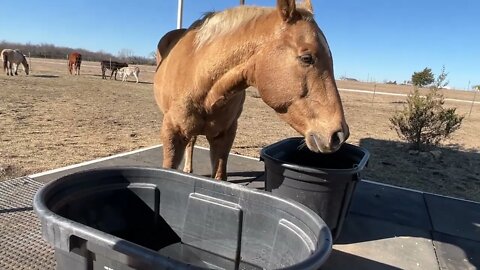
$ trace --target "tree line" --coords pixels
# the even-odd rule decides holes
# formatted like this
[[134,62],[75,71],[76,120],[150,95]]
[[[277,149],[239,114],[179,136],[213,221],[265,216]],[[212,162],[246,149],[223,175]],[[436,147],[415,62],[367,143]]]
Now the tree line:
[[79,52],[82,56],[82,61],[98,61],[107,60],[127,62],[129,64],[155,65],[155,59],[146,57],[136,56],[131,53],[125,54],[125,49],[121,50],[117,56],[103,51],[99,51],[95,52],[79,48],[74,49],[69,47],[56,46],[52,44],[48,44],[44,43],[40,44],[34,44],[28,43],[24,44],[5,41],[0,41],[0,51],[7,48],[12,49],[18,49],[27,56],[39,58],[58,59],[67,59],[68,54],[74,51]]

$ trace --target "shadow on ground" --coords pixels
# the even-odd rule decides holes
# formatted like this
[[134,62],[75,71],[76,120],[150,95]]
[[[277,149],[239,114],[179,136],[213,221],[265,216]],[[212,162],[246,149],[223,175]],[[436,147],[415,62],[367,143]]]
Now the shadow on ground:
[[364,178],[412,189],[465,199],[476,201],[480,201],[480,153],[476,149],[468,150],[464,150],[455,145],[439,147],[436,147],[427,152],[417,152],[409,151],[409,144],[393,141],[380,140],[371,138],[365,138],[360,140],[359,145],[369,150],[371,154],[368,167],[365,171]]
[[31,75],[32,77],[45,78],[59,78],[59,76],[57,75],[40,74],[39,74],[34,74],[36,75]]

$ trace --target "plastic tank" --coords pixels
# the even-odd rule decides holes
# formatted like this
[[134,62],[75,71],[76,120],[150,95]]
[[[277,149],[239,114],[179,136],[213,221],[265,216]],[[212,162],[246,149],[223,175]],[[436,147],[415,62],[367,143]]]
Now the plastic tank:
[[357,183],[361,178],[361,173],[369,160],[369,153],[366,149],[349,144],[344,144],[336,153],[328,154],[314,153],[305,146],[304,139],[300,137],[295,137],[283,140],[263,148],[260,155],[265,164],[266,179],[265,184],[265,189],[275,195],[293,199],[307,206],[319,215],[331,229],[334,240],[338,238],[345,218],[349,210],[351,199]]
[[138,168],[112,168],[79,172],[59,179],[48,184],[38,191],[34,199],[34,208],[41,221],[44,239],[54,245],[57,269],[97,269],[108,270],[133,269],[318,269],[328,257],[331,250],[332,240],[330,230],[318,215],[306,207],[292,200],[280,198],[266,192],[249,189],[241,186],[170,170]]

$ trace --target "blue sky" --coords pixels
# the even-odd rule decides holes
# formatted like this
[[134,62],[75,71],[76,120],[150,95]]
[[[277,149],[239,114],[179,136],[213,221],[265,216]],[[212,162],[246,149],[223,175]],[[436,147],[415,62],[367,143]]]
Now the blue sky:
[[[480,0],[362,0],[312,0],[316,21],[327,37],[334,59],[335,74],[337,78],[343,76],[372,81],[395,80],[399,82],[410,79],[413,72],[429,66],[436,75],[445,64],[451,86],[464,89],[480,82]],[[137,55],[147,56],[154,50],[159,39],[166,32],[176,27],[177,0],[118,1],[108,0],[84,0],[76,1],[54,0],[45,1],[26,0],[22,1],[2,1],[2,10],[9,10],[21,8],[23,15],[13,12],[0,12],[0,40],[24,43],[29,42],[36,44],[43,43],[108,52],[116,54],[122,49],[129,49]],[[187,26],[207,11],[220,10],[238,5],[239,0],[184,0],[184,15],[183,26]],[[247,4],[262,6],[275,6],[276,0],[245,0]]]

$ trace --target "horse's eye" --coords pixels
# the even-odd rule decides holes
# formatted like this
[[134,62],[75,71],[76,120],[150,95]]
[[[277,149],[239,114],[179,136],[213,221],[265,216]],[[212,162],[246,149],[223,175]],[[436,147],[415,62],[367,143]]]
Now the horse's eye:
[[305,64],[310,65],[314,64],[314,59],[312,55],[310,54],[305,54],[300,56],[299,57],[300,61]]

